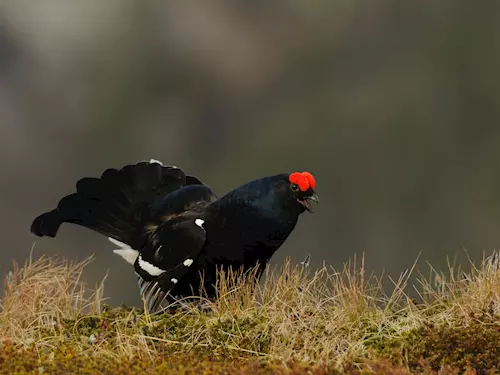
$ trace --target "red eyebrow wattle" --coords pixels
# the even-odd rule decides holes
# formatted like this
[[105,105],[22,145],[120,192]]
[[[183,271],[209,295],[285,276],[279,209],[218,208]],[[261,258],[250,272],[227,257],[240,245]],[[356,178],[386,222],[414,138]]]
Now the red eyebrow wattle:
[[316,183],[314,178],[312,174],[308,172],[293,172],[289,177],[289,181],[299,186],[300,191],[307,191],[311,187],[314,191],[315,189]]
[[309,184],[313,191],[314,189],[315,191],[316,183],[314,176],[310,173],[306,171],[305,171],[301,173],[303,174],[302,175],[308,180]]

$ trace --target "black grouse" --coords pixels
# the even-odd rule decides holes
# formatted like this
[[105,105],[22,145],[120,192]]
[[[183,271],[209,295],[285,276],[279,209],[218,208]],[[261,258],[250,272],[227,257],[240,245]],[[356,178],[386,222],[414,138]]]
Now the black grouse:
[[219,267],[247,270],[259,265],[258,278],[274,253],[283,243],[293,230],[301,213],[311,210],[310,202],[318,202],[314,177],[309,172],[280,174],[250,181],[218,199],[213,190],[195,177],[187,175],[179,168],[165,165],[153,159],[149,162],[141,162],[118,169],[108,169],[98,178],[83,178],[76,183],[76,193],[63,197],[55,210],[40,215],[34,221],[30,229],[35,235],[55,237],[62,222],[73,223],[89,228],[109,237],[110,241],[119,247],[115,252],[133,265],[138,277],[141,294],[151,312],[157,311],[166,303],[182,297],[192,296],[200,286],[201,280],[209,298],[215,296],[215,280]]

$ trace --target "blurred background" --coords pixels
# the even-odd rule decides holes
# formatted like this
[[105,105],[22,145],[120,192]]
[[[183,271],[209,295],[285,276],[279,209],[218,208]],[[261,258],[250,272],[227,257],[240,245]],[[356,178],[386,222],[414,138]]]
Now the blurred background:
[[[22,262],[28,257],[36,238],[28,231],[34,216],[54,208],[60,198],[74,190],[75,181],[84,176],[98,176],[106,169],[152,158],[180,166],[222,194],[249,180],[276,173],[307,169],[316,176],[321,203],[313,215],[304,214],[292,235],[272,259],[277,265],[288,255],[297,263],[310,252],[314,268],[324,262],[339,267],[355,254],[365,254],[368,271],[396,276],[411,266],[421,252],[419,264],[430,262],[437,268],[446,268],[447,257],[465,264],[468,256],[476,261],[500,245],[500,83],[498,71],[500,64],[499,2],[474,2],[459,0],[404,2],[395,0],[310,2],[294,0],[276,3],[266,1],[158,2],[143,0],[78,1],[48,0],[41,2],[2,0],[0,4],[0,224],[2,229],[1,274],[10,269],[12,259]],[[130,266],[110,251],[114,248],[103,236],[76,226],[64,225],[57,239],[37,239],[33,254],[64,255],[78,260],[95,253],[98,259],[87,269],[87,280],[93,284],[109,272],[105,293],[113,303],[139,304],[134,274]]]

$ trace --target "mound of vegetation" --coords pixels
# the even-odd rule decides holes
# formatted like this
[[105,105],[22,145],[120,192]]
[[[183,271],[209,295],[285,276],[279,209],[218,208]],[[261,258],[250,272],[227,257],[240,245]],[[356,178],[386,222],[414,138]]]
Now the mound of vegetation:
[[262,284],[256,286],[247,279],[252,276],[229,272],[220,274],[218,288],[219,294],[214,302],[200,298],[196,303],[180,301],[162,314],[151,315],[144,311],[125,307],[111,308],[103,303],[103,283],[91,291],[81,281],[83,269],[91,260],[75,263],[62,259],[41,258],[27,261],[22,268],[16,267],[5,279],[0,315],[0,374],[157,374],[195,374],[202,373],[275,374],[384,373],[388,374],[427,373],[454,374],[462,372],[483,374],[500,372],[500,270],[497,253],[466,274],[451,268],[448,276],[434,274],[431,281],[421,280],[417,288],[420,297],[414,300],[405,293],[410,272],[405,272],[389,294],[385,294],[378,279],[365,277],[364,264],[349,263],[339,272],[325,267],[314,272],[288,262],[279,270],[270,271]]

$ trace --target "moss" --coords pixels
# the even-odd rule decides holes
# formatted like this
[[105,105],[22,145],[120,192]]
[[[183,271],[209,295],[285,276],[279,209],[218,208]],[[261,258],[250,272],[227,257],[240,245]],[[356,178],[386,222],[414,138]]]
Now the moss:
[[311,365],[289,362],[284,364],[268,362],[264,363],[254,359],[248,360],[219,360],[207,355],[201,355],[194,353],[187,353],[170,356],[150,358],[141,358],[135,357],[130,359],[116,358],[112,356],[94,355],[80,352],[70,345],[62,345],[41,351],[33,346],[26,347],[5,342],[0,346],[0,375],[50,374],[55,375],[79,374],[84,375],[110,375],[119,374],[123,375],[148,374],[154,375],[183,374],[219,374],[264,375],[276,374],[280,375],[330,375],[348,374],[357,375],[382,374],[393,375],[426,374],[455,375],[460,372],[468,375],[477,374],[471,366],[460,369],[450,366],[445,366],[438,371],[428,366],[421,366],[417,369],[411,370],[405,367],[392,365],[390,362],[382,360],[368,363],[362,368],[352,365],[345,368],[341,371],[329,369],[325,366],[319,365]]
[[469,368],[474,369],[478,374],[495,373],[500,373],[500,322],[497,316],[481,313],[464,320],[453,320],[445,324],[433,324],[425,323],[422,327],[408,331],[398,335],[393,332],[375,336],[367,341],[367,346],[375,353],[375,357],[387,359],[392,363],[407,366],[411,369],[416,370],[431,369],[437,371],[443,368],[450,367],[462,372]]
[[438,369],[444,366],[454,366],[462,371],[469,367],[473,368],[480,374],[491,372],[500,373],[500,323],[497,317],[492,317],[484,315],[458,325],[444,325],[440,326],[426,325],[420,332],[421,338],[417,345],[408,348],[408,363],[413,368],[419,368],[422,363],[422,359],[434,369]]
[[[226,359],[248,357],[260,353],[265,354],[270,350],[271,339],[264,329],[265,322],[262,317],[256,316],[219,318],[206,314],[172,314],[167,312],[160,315],[145,315],[132,309],[121,308],[116,310],[108,309],[99,316],[84,315],[71,319],[65,319],[59,334],[68,341],[75,341],[88,346],[95,343],[112,347],[118,345],[119,337],[125,335],[134,336],[140,336],[147,340],[147,344],[150,348],[167,355],[172,355],[191,351],[201,355],[211,355],[215,358],[222,358]],[[197,331],[204,337],[209,339],[210,344],[201,344],[187,341],[193,331]],[[39,336],[50,338],[54,336],[52,332],[41,330]],[[208,340],[199,340],[205,342]]]
[[62,374],[99,375],[118,374],[128,375],[139,374],[163,375],[174,374],[200,374],[237,373],[242,375],[249,374],[300,374],[323,375],[328,373],[326,368],[295,364],[290,364],[286,366],[266,364],[257,361],[235,360],[231,361],[225,360],[215,360],[209,356],[205,356],[189,353],[161,358],[145,359],[136,358],[130,359],[117,359],[110,356],[94,356],[80,353],[71,346],[62,345],[42,353],[33,347],[24,347],[4,342],[0,349],[0,374],[50,374],[57,375]]
[[403,365],[407,362],[406,360],[408,351],[413,351],[420,347],[422,340],[422,333],[421,329],[414,329],[398,334],[394,332],[385,332],[383,333],[377,332],[377,334],[367,340],[366,345],[370,352],[374,353],[372,356],[377,358],[380,357],[388,360],[392,363]]

